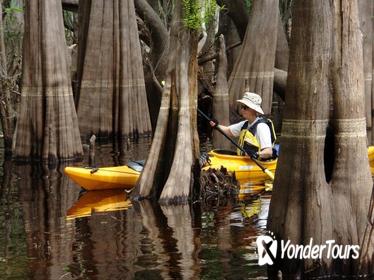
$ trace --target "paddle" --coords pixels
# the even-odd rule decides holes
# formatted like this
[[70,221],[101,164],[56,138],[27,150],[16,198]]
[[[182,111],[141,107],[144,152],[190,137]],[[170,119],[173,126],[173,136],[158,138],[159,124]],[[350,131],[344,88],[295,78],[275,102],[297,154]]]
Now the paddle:
[[[233,140],[221,129],[220,129],[217,124],[214,128],[216,129],[226,138],[235,146],[243,152],[243,153],[248,155],[263,172],[273,181],[274,181],[274,174],[260,163],[255,157],[254,159],[254,154],[251,153],[246,151],[241,147]],[[210,122],[212,119],[210,118],[203,112],[199,109],[197,108],[198,113],[204,117],[204,118]]]

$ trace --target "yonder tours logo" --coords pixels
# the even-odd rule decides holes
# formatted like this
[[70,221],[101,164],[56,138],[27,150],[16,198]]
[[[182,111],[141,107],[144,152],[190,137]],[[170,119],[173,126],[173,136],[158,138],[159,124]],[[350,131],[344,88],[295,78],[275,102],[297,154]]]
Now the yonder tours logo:
[[314,244],[313,238],[309,238],[309,243],[306,245],[291,244],[290,240],[285,241],[283,240],[280,241],[280,248],[278,248],[278,242],[275,238],[273,232],[269,232],[265,235],[257,236],[256,242],[258,254],[258,264],[261,266],[266,264],[270,265],[274,264],[275,259],[277,256],[277,250],[280,249],[280,258],[282,259],[286,258],[291,259],[321,259],[325,256],[329,259],[346,259],[351,258],[356,259],[359,257],[360,245],[337,245],[335,240],[329,240],[325,241],[325,244]]
[[273,232],[269,232],[269,235],[267,235],[259,236],[256,241],[258,252],[259,257],[258,262],[259,265],[263,265],[267,264],[271,265],[273,264],[277,254],[277,249],[278,245],[277,241],[272,233]]

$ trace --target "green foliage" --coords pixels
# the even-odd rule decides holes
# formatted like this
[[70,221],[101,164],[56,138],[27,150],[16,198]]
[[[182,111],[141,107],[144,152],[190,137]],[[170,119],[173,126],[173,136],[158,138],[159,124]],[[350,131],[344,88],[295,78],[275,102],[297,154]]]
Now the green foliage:
[[23,16],[23,7],[19,7],[17,3],[13,1],[10,1],[8,6],[4,6],[4,17],[3,15],[4,23],[4,31],[5,41],[12,40],[10,41],[16,40],[20,41],[22,38],[23,28],[22,23],[20,23],[17,17],[21,16],[22,18]]
[[64,10],[63,12],[63,16],[65,31],[65,37],[67,44],[67,45],[71,45],[75,43],[76,43],[77,39],[75,34],[74,31],[76,22],[75,21],[75,15],[73,12]]
[[189,29],[197,30],[201,28],[203,23],[208,23],[214,18],[216,11],[217,5],[215,0],[207,0],[203,1],[193,0],[183,0],[183,5],[184,15],[183,19],[186,27],[191,28]]
[[19,83],[19,79],[21,76],[22,45],[23,35],[23,14],[24,10],[22,5],[21,7],[19,1],[12,0],[3,3],[3,33],[6,52],[7,62],[7,67],[8,75],[12,75],[16,82]]
[[252,4],[252,0],[244,0],[244,2],[248,12],[250,11]]
[[23,11],[24,10],[20,7],[7,7],[9,8],[5,8],[4,11],[7,15],[11,15],[10,14],[14,15],[16,13],[22,13]]

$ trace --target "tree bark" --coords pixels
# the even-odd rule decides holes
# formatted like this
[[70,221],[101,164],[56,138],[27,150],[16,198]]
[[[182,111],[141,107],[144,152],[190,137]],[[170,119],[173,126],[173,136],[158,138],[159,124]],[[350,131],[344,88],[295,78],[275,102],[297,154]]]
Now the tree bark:
[[23,52],[22,94],[13,146],[14,155],[16,159],[25,160],[35,158],[54,163],[58,160],[75,159],[82,156],[82,149],[72,93],[70,78],[67,62],[67,52],[63,29],[62,10],[61,1],[56,0],[46,1],[39,0],[37,1],[26,1],[25,18],[25,28]]
[[[219,21],[219,29],[218,34],[223,34],[225,39],[225,43],[227,47],[228,72],[227,75],[230,76],[233,70],[234,65],[238,58],[240,53],[240,47],[241,41],[237,29],[232,20],[223,10],[221,12],[220,10]],[[236,47],[228,49],[232,45],[236,45]]]
[[[270,268],[269,277],[275,277],[280,269],[284,278],[329,276],[342,277],[370,277],[373,273],[373,209],[372,182],[367,158],[364,98],[364,86],[362,42],[359,32],[357,1],[343,0],[336,0],[330,3],[322,0],[314,0],[307,3],[302,1],[295,2],[291,46],[291,52],[287,89],[285,117],[283,121],[281,141],[282,151],[279,158],[269,216],[268,227],[280,239],[296,244],[307,244],[312,237],[314,244],[326,244],[326,240],[335,240],[338,245],[360,245],[360,259],[353,259],[352,255],[347,259],[332,259],[323,254],[317,268],[312,260],[286,259],[277,259],[276,265]],[[329,145],[327,128],[330,124],[334,139]],[[331,101],[333,106],[333,111],[329,113]],[[332,159],[332,166],[327,162]]]
[[[360,27],[363,37],[363,52],[364,60],[365,94],[365,99],[366,121],[367,127],[369,131],[373,131],[372,98],[373,100],[372,93],[373,57],[373,20],[372,18],[374,5],[372,0],[358,0],[359,7],[360,21]],[[369,139],[369,143],[372,143],[372,136],[370,132],[368,135]]]
[[[200,45],[202,45],[201,50],[202,51],[198,51],[198,56],[199,58],[204,57],[209,57],[214,56],[215,52],[216,35],[216,31],[218,24],[218,18],[214,17],[213,19],[206,24],[206,28],[202,32],[204,36],[200,41],[198,45],[198,50]],[[199,97],[201,97],[201,93],[208,93],[212,94],[214,90],[213,82],[215,81],[215,64],[212,59],[204,63],[198,65],[200,66],[199,73]]]
[[81,40],[85,44],[80,51],[79,61],[80,67],[78,72],[81,77],[79,93],[78,110],[79,123],[82,136],[88,137],[93,133],[100,138],[117,140],[121,141],[128,138],[136,139],[140,136],[148,136],[151,131],[151,126],[146,95],[140,45],[136,21],[135,10],[133,1],[118,0],[114,1],[105,1],[101,0],[89,2],[83,11],[83,31],[87,30],[87,34],[81,33]]
[[288,71],[289,53],[289,48],[287,38],[280,15],[279,14],[278,19],[277,44],[275,58],[275,68],[277,68],[281,70]]
[[[334,38],[332,78],[333,84],[334,115],[333,124],[335,131],[335,160],[331,186],[333,198],[333,214],[332,218],[333,224],[334,239],[340,244],[363,244],[365,229],[368,225],[367,214],[369,207],[373,183],[367,158],[365,108],[363,50],[362,37],[359,27],[358,8],[357,1],[347,0],[334,0]],[[345,260],[335,260],[334,265],[334,273],[344,275],[366,275],[374,273],[374,239],[373,234],[364,245],[368,253],[360,258],[360,262],[351,259]],[[373,223],[370,228],[373,229]]]
[[249,91],[255,92],[262,96],[262,107],[266,115],[271,112],[273,89],[273,79],[274,75],[273,70],[274,66],[276,45],[278,25],[278,0],[254,0],[250,18],[247,28],[246,35],[244,39],[239,57],[236,62],[232,73],[229,80],[229,89],[231,110],[234,111],[236,106],[236,100],[241,98],[245,90],[246,80],[248,82]]
[[217,3],[226,10],[228,15],[232,20],[234,23],[238,33],[241,41],[243,41],[244,40],[248,22],[249,18],[249,12],[245,4],[245,1],[239,0],[217,0]]
[[[223,35],[220,35],[219,39],[219,51],[218,68],[216,80],[216,88],[213,95],[213,116],[218,119],[219,119],[221,124],[225,125],[229,125],[229,99],[227,77],[227,64],[226,49]],[[230,142],[220,133],[216,130],[213,130],[213,146],[217,148],[230,149]]]
[[[374,20],[372,20],[372,41],[371,39],[372,45],[372,82],[372,87],[371,96],[372,94],[371,105],[373,109],[374,107],[374,87],[373,83],[374,71]],[[371,133],[369,136],[369,143],[371,143],[372,144],[374,140],[374,129],[372,129]],[[372,4],[372,14],[374,14],[374,4]],[[371,118],[374,118],[374,114],[372,114]],[[374,121],[372,119],[372,125]]]
[[282,99],[283,100],[285,100],[285,94],[287,85],[287,81],[288,73],[285,71],[281,70],[277,68],[274,68],[274,89],[277,93]]
[[197,36],[194,31],[187,30],[183,25],[182,18],[182,4],[178,1],[175,7],[170,39],[170,48],[168,68],[158,121],[149,156],[137,187],[141,197],[151,196],[157,199],[161,192],[160,202],[164,204],[179,203],[186,203],[189,197],[191,187],[195,181],[193,172],[199,152],[199,145],[196,124],[197,80]]
[[[279,239],[290,240],[292,244],[307,244],[312,236],[315,244],[321,244],[326,240],[331,239],[332,234],[331,205],[331,191],[326,181],[324,161],[325,137],[329,113],[329,89],[328,84],[330,39],[331,29],[331,14],[328,1],[320,0],[296,1],[293,12],[293,29],[290,47],[290,60],[287,84],[286,102],[280,142],[282,149],[278,161],[268,221],[268,227]],[[282,271],[282,276],[287,280],[302,275],[304,271],[313,270],[315,266],[309,261],[279,259],[269,270],[269,278],[277,276],[278,269]],[[329,265],[323,258],[320,268],[322,272]]]

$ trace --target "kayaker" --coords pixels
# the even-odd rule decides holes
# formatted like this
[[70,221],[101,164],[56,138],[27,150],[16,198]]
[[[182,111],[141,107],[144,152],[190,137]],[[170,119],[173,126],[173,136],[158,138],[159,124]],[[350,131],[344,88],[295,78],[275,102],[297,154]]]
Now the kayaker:
[[[265,115],[261,107],[262,99],[258,94],[251,92],[245,92],[242,99],[237,100],[239,107],[239,113],[245,120],[238,123],[227,126],[219,125],[217,120],[210,121],[210,125],[213,127],[217,126],[230,137],[239,137],[239,145],[250,154],[260,159],[266,160],[276,156],[273,151],[273,147],[276,137],[274,130],[273,123],[263,115]],[[242,153],[238,148],[238,154],[241,155]]]

